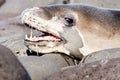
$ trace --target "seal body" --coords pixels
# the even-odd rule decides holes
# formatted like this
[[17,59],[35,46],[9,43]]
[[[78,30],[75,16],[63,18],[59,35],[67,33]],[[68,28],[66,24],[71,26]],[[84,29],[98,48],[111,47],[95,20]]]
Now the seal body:
[[[27,47],[35,51],[44,53],[53,52],[63,52],[69,55],[69,53],[75,56],[76,57],[80,58],[93,52],[105,49],[115,48],[119,48],[120,46],[120,10],[113,10],[100,8],[86,5],[74,4],[69,4],[65,5],[51,5],[47,6],[35,7],[31,9],[24,10],[21,16],[22,21],[25,25],[34,29],[38,31],[38,32],[42,32],[41,35],[37,36],[33,34],[35,32],[31,32],[33,33],[29,35],[26,35],[25,41]],[[49,42],[53,41],[52,42],[52,43]]]

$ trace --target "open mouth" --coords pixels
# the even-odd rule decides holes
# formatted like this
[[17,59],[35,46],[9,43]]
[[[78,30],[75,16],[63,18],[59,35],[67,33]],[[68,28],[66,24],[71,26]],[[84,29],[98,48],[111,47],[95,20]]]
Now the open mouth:
[[33,42],[37,42],[46,41],[59,41],[57,42],[62,41],[62,39],[52,34],[45,32],[41,32],[44,33],[38,36],[32,36],[32,35],[28,37],[28,35],[25,35],[25,40]]
[[[65,45],[66,41],[63,37],[58,34],[60,33],[56,33],[58,32],[53,30],[53,32],[50,27],[53,26],[57,26],[58,24],[57,25],[53,23],[55,22],[54,19],[51,23],[51,20],[46,20],[42,18],[38,17],[40,16],[33,15],[31,12],[31,14],[28,12],[29,13],[25,13],[22,17],[21,19],[23,24],[25,24],[25,25],[31,32],[29,34],[25,35],[24,43],[26,47],[30,50],[34,51],[38,53],[47,53],[56,52],[65,53],[69,55],[69,51],[67,51],[64,47],[64,43]],[[37,35],[36,33],[37,31]]]
[[30,44],[32,45],[36,44],[41,47],[52,47],[50,48],[60,45],[62,43],[63,39],[58,36],[54,35],[54,34],[43,31],[39,30],[34,27],[29,25],[30,24],[24,23],[27,27],[31,27],[30,28],[38,31],[42,33],[38,35],[34,35],[32,31],[32,29],[30,35],[25,35],[25,41]]

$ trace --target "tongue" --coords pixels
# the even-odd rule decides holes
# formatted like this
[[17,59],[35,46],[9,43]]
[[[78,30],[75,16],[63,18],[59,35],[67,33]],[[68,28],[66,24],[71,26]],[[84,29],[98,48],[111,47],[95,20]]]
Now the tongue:
[[60,40],[62,39],[57,36],[53,35],[49,33],[43,32],[45,34],[43,34],[39,36],[39,40]]
[[48,35],[48,36],[39,37],[38,40],[58,40],[56,41],[61,40],[53,36]]

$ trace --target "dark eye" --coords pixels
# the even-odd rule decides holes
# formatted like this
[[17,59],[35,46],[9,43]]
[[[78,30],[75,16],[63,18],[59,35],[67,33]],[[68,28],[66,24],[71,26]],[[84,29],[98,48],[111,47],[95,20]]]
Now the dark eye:
[[71,26],[70,27],[74,25],[74,19],[67,17],[65,17],[65,19],[67,26]]

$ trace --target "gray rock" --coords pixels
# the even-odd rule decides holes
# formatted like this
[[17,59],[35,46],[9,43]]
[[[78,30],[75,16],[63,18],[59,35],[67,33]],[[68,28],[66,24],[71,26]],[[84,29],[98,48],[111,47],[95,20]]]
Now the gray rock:
[[40,6],[51,4],[59,4],[68,3],[71,1],[69,0],[6,0],[6,2],[0,9],[0,13],[4,14],[11,13],[21,13],[24,9],[37,6],[37,7]]
[[16,55],[13,55],[12,51],[5,47],[1,45],[0,46],[0,80],[31,80],[28,74],[21,64],[20,63],[15,56]]
[[59,72],[53,74],[47,78],[43,80],[119,80],[120,78],[120,70],[119,72],[120,66],[120,58],[114,58],[116,59],[104,60],[98,61],[91,63],[84,64],[76,66],[69,67]]
[[61,68],[71,65],[73,65],[73,63],[71,59],[69,59],[69,64],[67,63],[63,57],[59,54],[47,54],[40,57],[38,56],[30,56],[18,57],[20,61],[24,66],[29,73],[32,79],[33,80],[41,80],[48,76],[49,75],[58,71],[62,69]]
[[74,3],[81,3],[85,4],[94,5],[99,7],[112,8],[116,9],[120,9],[119,3],[120,5],[120,0],[73,0]]
[[92,53],[83,58],[84,59],[80,62],[83,63],[88,63],[100,60],[108,59],[115,58],[120,58],[120,48],[115,48],[111,49],[107,49],[95,52]]
[[5,0],[0,0],[0,7],[7,1]]
[[13,19],[2,21],[0,21],[0,44],[1,44],[8,47],[9,48],[15,53],[17,53],[19,55],[27,55],[25,54],[24,54],[26,50],[26,47],[24,45],[24,38],[25,34],[29,33],[28,32],[27,28],[23,25],[21,23],[19,19],[20,18],[11,18]]

